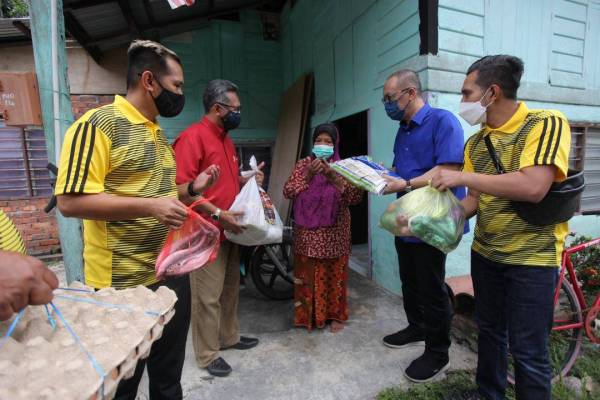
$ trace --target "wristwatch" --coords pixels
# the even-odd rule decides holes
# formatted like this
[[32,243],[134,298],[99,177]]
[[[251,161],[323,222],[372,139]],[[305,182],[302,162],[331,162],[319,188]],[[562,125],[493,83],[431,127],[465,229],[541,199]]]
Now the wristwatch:
[[187,189],[189,195],[193,197],[196,197],[200,195],[200,193],[195,192],[193,189],[193,181],[189,183]]
[[210,216],[214,221],[218,221],[220,218],[221,212],[222,210],[218,208],[217,208],[214,213],[213,212]]
[[408,180],[407,178],[406,183],[405,191],[408,192],[412,191],[412,188],[411,183],[409,178]]

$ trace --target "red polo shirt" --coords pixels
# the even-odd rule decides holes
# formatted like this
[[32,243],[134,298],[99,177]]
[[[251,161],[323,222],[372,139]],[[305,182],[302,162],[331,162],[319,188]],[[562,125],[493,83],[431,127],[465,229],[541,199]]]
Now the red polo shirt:
[[[178,136],[173,145],[177,167],[176,178],[176,184],[181,184],[193,181],[200,173],[213,164],[220,166],[221,176],[214,186],[209,189],[202,195],[217,207],[223,210],[229,209],[240,190],[239,179],[239,164],[235,146],[225,130],[212,122],[205,115],[200,122],[191,125]],[[222,230],[220,224],[215,224]]]

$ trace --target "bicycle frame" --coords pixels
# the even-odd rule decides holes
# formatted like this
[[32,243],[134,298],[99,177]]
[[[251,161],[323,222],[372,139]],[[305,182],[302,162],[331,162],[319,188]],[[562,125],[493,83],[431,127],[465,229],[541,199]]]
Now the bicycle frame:
[[[577,299],[581,306],[582,310],[586,310],[588,306],[576,276],[573,264],[569,256],[587,248],[596,245],[600,245],[600,237],[593,240],[564,250],[562,257],[561,267],[558,284],[555,292],[554,305],[556,306],[565,277],[565,271],[568,271],[568,276],[567,278],[570,282],[577,298]],[[584,319],[579,323],[560,325],[556,325],[557,323],[566,322],[566,321],[555,320],[552,330],[556,331],[583,328],[585,324]],[[598,304],[600,297],[596,301]]]

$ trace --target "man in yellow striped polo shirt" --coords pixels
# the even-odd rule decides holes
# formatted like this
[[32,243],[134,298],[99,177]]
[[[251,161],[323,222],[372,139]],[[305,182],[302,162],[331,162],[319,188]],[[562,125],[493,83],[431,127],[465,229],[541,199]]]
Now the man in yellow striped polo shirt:
[[[431,183],[440,190],[458,186],[468,186],[468,195],[462,202],[468,217],[478,215],[471,255],[471,273],[474,287],[479,334],[477,375],[478,395],[486,399],[504,399],[507,382],[508,344],[513,358],[518,399],[550,400],[552,374],[548,351],[548,339],[553,319],[553,299],[564,242],[568,229],[567,222],[537,226],[527,222],[517,214],[513,202],[539,203],[547,194],[552,183],[566,180],[571,138],[568,121],[562,113],[552,110],[532,110],[516,97],[524,67],[520,59],[511,55],[486,56],[470,66],[462,88],[462,101],[459,114],[471,125],[483,124],[481,129],[466,142],[463,172],[442,170]],[[494,151],[499,161],[495,166],[492,157]]]
[[[149,390],[151,399],[182,399],[182,391],[180,382],[190,316],[190,291],[188,275],[157,282],[154,266],[169,229],[180,227],[187,215],[187,209],[179,199],[175,178],[176,168],[173,151],[155,118],[159,116],[172,117],[180,113],[184,105],[183,85],[184,81],[181,61],[174,52],[157,43],[149,41],[134,41],[128,51],[127,93],[125,97],[116,96],[114,103],[89,111],[73,124],[66,133],[61,155],[55,191],[59,209],[64,216],[83,218],[85,278],[87,284],[95,288],[114,287],[119,289],[144,285],[154,290],[160,285],[165,285],[176,292],[178,300],[175,306],[175,315],[163,332],[161,339],[154,343],[148,359]],[[139,361],[133,378],[120,382],[115,399],[135,399],[146,361]],[[194,192],[202,193],[211,180],[202,172],[193,183]]]
[[0,209],[0,322],[9,319],[13,314],[18,312],[28,305],[35,305],[46,304],[52,300],[52,292],[58,285],[58,280],[55,274],[45,266],[43,262],[33,257],[27,256],[24,242],[20,233],[4,211]]

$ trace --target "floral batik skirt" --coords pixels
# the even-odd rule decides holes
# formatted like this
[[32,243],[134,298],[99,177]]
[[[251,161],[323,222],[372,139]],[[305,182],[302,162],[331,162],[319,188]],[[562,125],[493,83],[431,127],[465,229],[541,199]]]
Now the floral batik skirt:
[[341,322],[348,320],[347,290],[348,274],[348,264],[349,256],[347,255],[332,259],[323,259],[313,258],[296,254],[294,267],[295,281],[295,317],[294,322],[295,326],[307,327],[310,331],[313,327],[323,328],[327,322],[333,320]]

